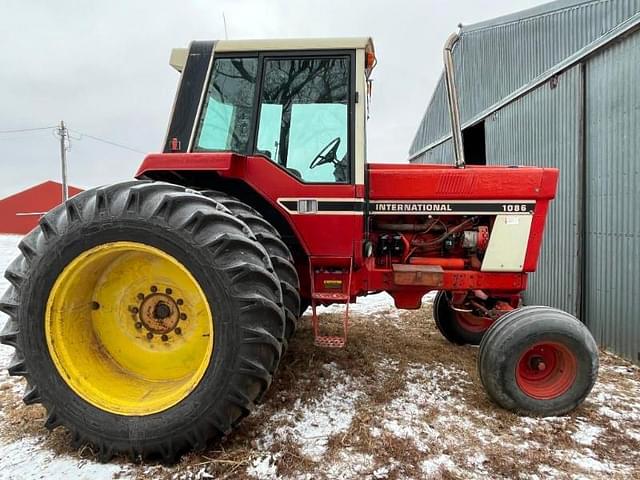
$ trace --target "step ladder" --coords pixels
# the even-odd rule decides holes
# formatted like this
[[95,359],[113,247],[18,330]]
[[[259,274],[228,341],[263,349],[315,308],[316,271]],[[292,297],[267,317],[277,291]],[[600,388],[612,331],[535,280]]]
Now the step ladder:
[[[314,337],[314,344],[319,347],[328,348],[343,348],[346,344],[348,332],[350,289],[353,267],[352,257],[309,257],[309,264],[311,287],[312,326]],[[316,308],[318,304],[346,304],[343,320],[343,336],[320,335],[320,321],[317,315]]]

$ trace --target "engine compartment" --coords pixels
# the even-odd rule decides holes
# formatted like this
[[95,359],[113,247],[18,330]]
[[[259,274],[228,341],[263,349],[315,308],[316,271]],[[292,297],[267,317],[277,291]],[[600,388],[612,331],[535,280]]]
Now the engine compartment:
[[462,270],[466,269],[479,270],[490,239],[490,231],[494,216],[473,215],[467,216],[429,216],[425,217],[411,216],[375,217],[371,219],[371,231],[372,253],[378,268],[389,268],[395,263],[439,266],[445,269]]

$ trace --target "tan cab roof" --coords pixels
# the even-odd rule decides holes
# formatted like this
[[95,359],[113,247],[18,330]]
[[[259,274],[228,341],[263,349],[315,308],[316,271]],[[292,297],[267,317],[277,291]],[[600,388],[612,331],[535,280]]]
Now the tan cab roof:
[[[237,52],[260,51],[299,50],[313,50],[364,49],[367,51],[374,52],[373,40],[369,37],[346,37],[344,38],[315,38],[283,39],[258,39],[236,40],[221,40],[217,41],[214,48],[216,52]],[[189,52],[189,48],[176,48],[171,51],[170,65],[180,72],[184,69]]]
[[297,50],[349,49],[366,49],[370,51],[374,50],[372,39],[369,37],[347,37],[345,38],[309,38],[287,39],[267,39],[245,40],[221,40],[216,43],[215,50],[221,52],[252,51]]

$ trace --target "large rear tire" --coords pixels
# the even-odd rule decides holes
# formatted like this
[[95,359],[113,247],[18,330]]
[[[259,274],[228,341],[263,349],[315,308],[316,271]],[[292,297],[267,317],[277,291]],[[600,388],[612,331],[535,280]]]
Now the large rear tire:
[[533,306],[516,309],[502,316],[486,333],[481,344],[478,359],[479,376],[490,398],[504,408],[520,414],[538,416],[557,416],[566,414],[580,405],[589,393],[596,381],[599,363],[597,345],[587,328],[577,319],[568,313],[548,307]]
[[268,255],[247,226],[213,200],[168,183],[129,182],[85,191],[45,215],[20,244],[21,254],[4,273],[12,285],[0,301],[0,310],[10,315],[0,340],[16,349],[8,373],[25,377],[28,383],[24,403],[42,403],[48,412],[45,426],[50,429],[62,425],[70,429],[74,445],[91,444],[104,462],[119,452],[134,458],[158,458],[171,463],[186,449],[203,449],[208,442],[228,434],[252,410],[269,385],[280,358],[284,333],[281,288]]
[[225,193],[211,190],[203,190],[202,194],[220,203],[230,210],[235,216],[247,224],[269,255],[275,271],[280,281],[281,285],[286,323],[284,348],[287,349],[289,340],[294,336],[301,311],[300,286],[297,272],[293,258],[289,249],[282,239],[278,231],[257,211],[250,206],[236,198]]

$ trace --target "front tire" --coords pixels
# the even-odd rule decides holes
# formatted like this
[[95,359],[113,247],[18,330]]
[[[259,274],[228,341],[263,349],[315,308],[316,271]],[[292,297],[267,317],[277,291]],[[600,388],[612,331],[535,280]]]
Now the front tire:
[[184,450],[204,448],[208,442],[228,434],[254,407],[270,384],[280,358],[284,333],[281,289],[267,253],[244,223],[229,214],[222,205],[178,186],[160,183],[130,182],[85,191],[45,215],[20,244],[21,254],[4,273],[12,285],[0,301],[0,309],[10,317],[0,337],[0,341],[16,348],[8,373],[25,377],[28,383],[24,403],[42,403],[48,412],[45,427],[52,429],[62,424],[70,430],[75,445],[92,444],[104,462],[116,453],[174,461]]
[[486,331],[491,325],[493,321],[470,312],[469,313],[456,311],[451,307],[447,292],[443,291],[439,291],[434,299],[433,308],[433,314],[436,326],[442,335],[450,342],[457,345],[479,345]]
[[533,306],[521,308],[507,313],[487,331],[481,344],[478,359],[479,376],[489,397],[496,403],[504,408],[520,414],[536,416],[557,416],[566,414],[582,403],[591,390],[596,381],[599,363],[597,345],[587,328],[577,319],[568,313],[548,307]]

